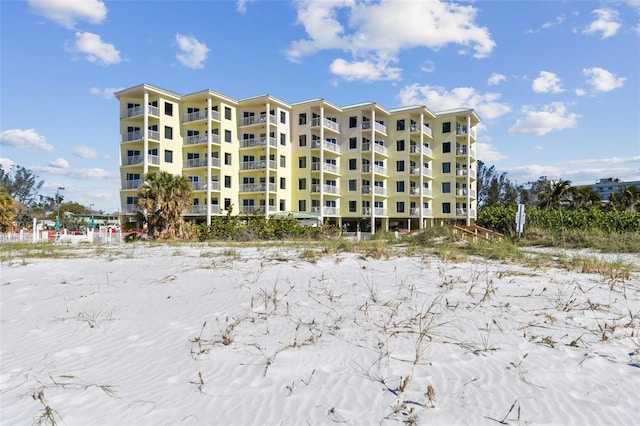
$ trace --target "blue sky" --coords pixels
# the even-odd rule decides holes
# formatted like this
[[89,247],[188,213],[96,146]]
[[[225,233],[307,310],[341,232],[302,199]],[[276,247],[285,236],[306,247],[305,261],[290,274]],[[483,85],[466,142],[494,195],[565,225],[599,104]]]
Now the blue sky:
[[596,1],[407,1],[403,0],[203,1],[0,0],[0,162],[6,170],[12,163],[29,168],[45,181],[42,193],[54,195],[57,187],[64,187],[65,199],[110,212],[118,210],[118,161],[119,145],[118,104],[112,92],[146,82],[183,94],[212,89],[237,99],[268,93],[290,103],[321,97],[341,106],[373,100],[387,108],[419,104],[436,111],[460,107],[475,108],[483,121],[478,134],[478,158],[521,184],[542,177],[569,179],[574,184],[587,184],[605,176],[640,181],[640,0]]

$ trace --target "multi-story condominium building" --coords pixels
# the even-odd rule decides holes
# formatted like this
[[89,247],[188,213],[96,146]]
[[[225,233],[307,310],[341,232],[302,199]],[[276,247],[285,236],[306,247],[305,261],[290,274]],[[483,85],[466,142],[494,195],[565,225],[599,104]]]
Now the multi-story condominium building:
[[161,170],[188,177],[193,191],[193,204],[184,214],[185,219],[209,223],[213,216],[224,214],[229,206],[236,215],[271,214],[289,214],[311,216],[351,231],[373,232],[377,230],[418,229],[441,223],[473,224],[476,216],[476,127],[480,120],[473,109],[461,109],[434,113],[423,105],[388,110],[374,102],[339,107],[322,98],[290,104],[269,95],[237,100],[211,90],[182,95],[144,83],[115,93],[120,102],[120,134],[121,210],[127,222],[135,221],[137,191],[147,174]]
[[640,189],[640,181],[622,181],[618,178],[609,177],[596,180],[595,184],[585,185],[578,185],[577,188],[588,187],[592,188],[595,192],[599,194],[603,202],[609,203],[611,194],[618,194],[622,193],[624,189],[633,186]]

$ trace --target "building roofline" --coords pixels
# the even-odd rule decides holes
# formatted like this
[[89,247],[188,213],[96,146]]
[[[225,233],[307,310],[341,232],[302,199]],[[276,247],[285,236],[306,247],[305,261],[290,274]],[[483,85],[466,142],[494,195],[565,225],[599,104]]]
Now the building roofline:
[[120,96],[126,96],[126,92],[132,92],[142,90],[142,91],[147,90],[162,93],[169,96],[180,99],[182,98],[182,95],[172,91],[156,86],[147,83],[143,83],[138,85],[115,92],[113,93],[119,100]]

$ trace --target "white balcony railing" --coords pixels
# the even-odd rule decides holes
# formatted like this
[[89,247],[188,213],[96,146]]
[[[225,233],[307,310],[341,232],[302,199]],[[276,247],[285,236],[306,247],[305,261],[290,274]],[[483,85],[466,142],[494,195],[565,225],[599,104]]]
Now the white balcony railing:
[[[201,134],[199,135],[194,135],[185,137],[184,142],[185,145],[190,145],[203,143],[207,143],[208,141],[208,135],[206,134]],[[212,133],[211,138],[212,143],[219,144],[220,142],[220,136],[217,134],[213,134]]]
[[153,165],[158,165],[160,164],[159,160],[159,156],[157,155],[148,154],[148,164]]
[[129,156],[125,157],[123,164],[125,166],[138,165],[143,163],[143,158],[145,158],[141,155],[132,155],[134,156]]
[[[187,214],[193,214],[200,215],[207,214],[207,206],[205,205],[192,205],[189,210]],[[220,212],[220,208],[218,204],[211,204],[211,213],[213,214],[217,214]]]
[[200,181],[196,182],[191,182],[191,189],[194,190],[205,190],[210,189],[213,191],[218,191],[219,189],[219,181],[211,181],[209,185],[208,185],[206,181]]
[[[188,122],[201,120],[208,119],[209,115],[207,110],[200,110],[202,111],[197,111],[189,113],[185,113],[183,116],[183,122]],[[212,119],[220,121],[220,115],[219,111],[212,110],[210,115]]]
[[[207,158],[196,158],[194,159],[190,159],[184,160],[183,165],[184,168],[208,167]],[[219,158],[211,157],[211,167],[220,167],[220,162]]]
[[323,171],[329,172],[334,174],[338,174],[340,173],[340,169],[338,165],[332,164],[330,163],[312,162],[311,166],[311,170],[314,171],[318,171],[322,168]]
[[250,148],[255,147],[266,146],[268,140],[269,145],[275,147],[277,146],[277,140],[273,137],[261,137],[259,138],[249,138],[240,140],[240,148]]
[[138,210],[137,205],[133,204],[127,204],[124,206],[124,210],[123,213],[126,214],[135,214]]
[[[422,129],[423,133],[424,133],[430,137],[432,137],[432,131],[430,127],[425,124],[422,127]],[[414,124],[410,126],[410,132],[413,133],[418,133],[419,131],[419,127],[421,127],[417,124]]]
[[387,209],[385,208],[374,208],[374,215],[377,216],[387,216]]
[[476,171],[474,170],[469,170],[469,172],[467,168],[457,168],[456,171],[456,175],[459,176],[467,176],[468,173],[470,176],[475,178],[476,174]]
[[387,189],[384,187],[374,186],[374,193],[377,195],[387,195]]
[[[249,161],[240,163],[240,170],[257,170],[266,169],[267,165],[267,160],[261,160],[259,161]],[[269,160],[268,164],[270,169],[276,169],[276,162],[273,160]]]
[[470,217],[475,217],[476,215],[476,211],[472,209],[470,210],[469,210],[465,208],[460,208],[456,209],[456,216],[462,216],[466,217],[468,211]]
[[339,216],[340,214],[340,208],[338,207],[334,207],[326,206],[322,208],[322,212],[323,216]]
[[[247,184],[242,184],[240,190],[242,192],[264,192],[267,188],[267,184],[265,183],[251,183]],[[276,188],[274,183],[269,183],[268,188],[270,192],[275,192]]]
[[154,140],[160,140],[160,134],[158,131],[152,130],[148,130],[148,138]]
[[[373,129],[376,131],[386,134],[387,132],[387,127],[381,123],[375,122],[373,124]],[[362,130],[370,130],[372,127],[372,123],[369,119],[369,121],[363,121],[362,124]]]
[[134,179],[130,180],[126,180],[122,181],[122,188],[123,190],[127,190],[136,189],[140,187],[143,181],[140,179]]
[[[240,125],[243,126],[257,124],[265,123],[267,120],[267,116],[265,115],[260,115],[258,116],[254,116],[244,117],[240,119]],[[276,116],[269,114],[268,119],[270,124],[277,124]]]
[[[144,108],[141,106],[137,106],[125,109],[120,118],[129,118],[139,116],[144,114]],[[159,117],[159,108],[151,105],[149,105],[149,114],[154,116]]]
[[373,168],[374,173],[377,174],[385,175],[387,174],[387,170],[385,167],[377,165],[374,165]]
[[340,146],[336,143],[327,141],[323,141],[321,145],[320,142],[317,138],[316,140],[312,140],[311,144],[311,148],[313,149],[317,149],[321,147],[324,149],[334,152],[339,153],[340,151]]
[[[327,118],[323,118],[324,127],[339,133],[339,124]],[[318,117],[312,119],[311,127],[316,127],[320,126],[321,121],[322,120]]]

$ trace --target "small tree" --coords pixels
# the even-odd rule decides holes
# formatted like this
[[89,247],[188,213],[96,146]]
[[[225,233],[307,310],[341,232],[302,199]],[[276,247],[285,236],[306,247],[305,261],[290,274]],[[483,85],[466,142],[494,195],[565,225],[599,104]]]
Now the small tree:
[[186,177],[174,175],[164,171],[146,175],[144,184],[139,188],[138,199],[139,217],[146,226],[148,235],[153,238],[166,238],[171,239],[184,236],[184,221],[181,213],[191,204],[192,194],[190,183]]
[[0,231],[5,232],[12,228],[17,214],[17,210],[15,202],[13,198],[9,194],[6,188],[2,185],[0,185]]

